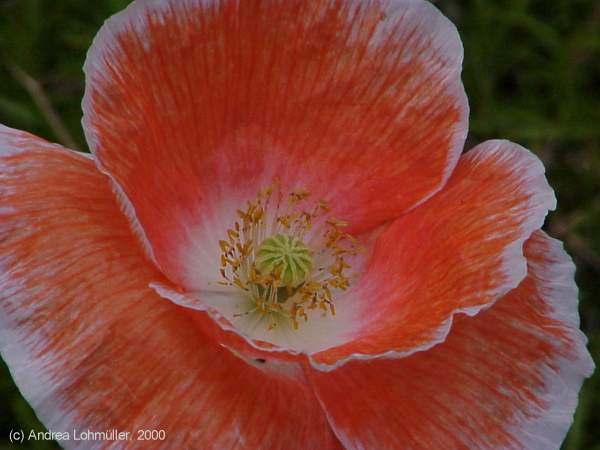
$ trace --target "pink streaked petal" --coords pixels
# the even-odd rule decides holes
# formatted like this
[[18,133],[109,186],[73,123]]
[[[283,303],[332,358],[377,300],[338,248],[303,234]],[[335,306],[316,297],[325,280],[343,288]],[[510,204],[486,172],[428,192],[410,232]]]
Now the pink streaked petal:
[[402,359],[352,362],[332,372],[309,371],[309,376],[337,435],[347,449],[425,449],[456,448],[544,450],[558,449],[571,423],[582,381],[593,372],[593,363],[585,346],[586,338],[580,331],[577,310],[577,289],[574,282],[574,265],[559,242],[538,231],[527,241],[525,251],[528,261],[528,275],[520,285],[501,299],[491,308],[472,318],[458,315],[447,340],[434,348]]
[[347,302],[355,314],[353,331],[347,343],[312,356],[314,365],[328,371],[348,360],[378,357],[400,357],[429,348],[444,340],[450,328],[453,315],[459,313],[473,316],[519,284],[526,274],[526,264],[522,248],[524,241],[541,226],[549,209],[554,209],[556,201],[552,190],[547,184],[542,163],[528,150],[507,141],[488,141],[465,153],[444,189],[424,204],[398,219],[380,236],[365,274],[339,303]]
[[[57,432],[120,430],[133,433],[145,429],[166,430],[166,448],[236,448],[253,450],[262,446],[275,449],[340,448],[299,365],[291,361],[256,361],[226,350],[202,331],[187,311],[161,299],[148,285],[151,280],[166,280],[147,262],[113,196],[107,179],[99,173],[90,159],[22,132],[0,126],[0,344],[0,350],[16,382],[47,428]],[[135,433],[131,441],[61,441],[66,448],[140,448]]]
[[111,176],[127,213],[151,257],[171,280],[192,290],[206,287],[208,268],[216,264],[218,242],[238,208],[278,176],[288,188],[302,187],[329,201],[337,218],[349,220],[353,232],[361,232],[396,216],[425,200],[443,185],[457,162],[466,135],[468,106],[460,78],[462,47],[455,27],[428,2],[416,0],[353,1],[249,1],[151,0],[134,2],[126,10],[107,21],[95,40],[85,66],[87,84],[83,107],[86,136],[101,170]]

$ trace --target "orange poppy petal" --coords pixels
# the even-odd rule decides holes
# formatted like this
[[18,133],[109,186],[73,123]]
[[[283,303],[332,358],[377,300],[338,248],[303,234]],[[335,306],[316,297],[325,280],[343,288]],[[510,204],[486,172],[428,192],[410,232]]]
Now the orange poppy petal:
[[[26,134],[0,126],[0,351],[19,387],[45,425],[54,432],[70,432],[70,440],[60,442],[69,448],[104,448],[117,444],[121,449],[163,445],[173,448],[224,448],[257,449],[340,448],[299,365],[280,361],[260,362],[238,358],[202,333],[186,311],[158,297],[148,285],[151,279],[163,279],[145,259],[111,193],[106,178],[98,173],[91,159]],[[115,430],[132,433],[129,441],[74,441],[74,432]],[[165,430],[165,441],[139,442],[138,430]]]
[[577,310],[577,289],[574,282],[574,266],[559,242],[538,231],[527,242],[525,250],[528,261],[528,276],[523,282],[489,309],[473,318],[458,316],[447,340],[435,348],[400,359],[352,362],[333,372],[310,371],[310,377],[336,434],[347,449],[428,449],[455,448],[547,450],[559,447],[571,423],[583,378],[592,374],[593,363],[585,345],[585,336],[580,332]]
[[[123,203],[149,253],[171,280],[189,289],[205,288],[206,278],[201,273],[218,255],[218,239],[232,223],[235,211],[278,177],[288,187],[302,187],[329,201],[335,216],[349,221],[357,233],[390,219],[425,199],[441,187],[456,164],[466,136],[468,107],[460,77],[462,47],[455,27],[430,4],[420,0],[385,0],[371,3],[356,0],[270,1],[231,1],[166,0],[136,2],[106,22],[93,43],[85,67],[87,84],[84,102],[84,125],[89,144],[101,167],[115,181]],[[199,263],[189,268],[189,260]]]
[[543,222],[548,210],[555,207],[554,195],[545,178],[543,164],[529,151],[507,141],[487,141],[465,154],[444,189],[427,202],[395,221],[378,239],[366,271],[345,298],[341,298],[336,306],[343,317],[353,316],[347,343],[313,355],[314,364],[326,369],[349,359],[379,356],[404,356],[430,347],[444,340],[450,327],[453,315],[457,313],[473,315],[516,286],[526,275],[526,263],[522,250],[523,243]]

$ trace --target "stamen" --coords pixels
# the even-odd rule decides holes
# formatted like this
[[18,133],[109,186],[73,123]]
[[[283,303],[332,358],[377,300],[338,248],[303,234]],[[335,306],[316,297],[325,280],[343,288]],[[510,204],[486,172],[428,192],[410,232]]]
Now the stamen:
[[[235,317],[256,314],[266,316],[269,330],[275,328],[283,321],[289,321],[295,330],[299,328],[299,318],[306,323],[309,319],[309,312],[318,309],[324,315],[335,315],[334,298],[338,292],[348,289],[351,277],[345,273],[351,268],[346,259],[358,253],[358,242],[354,237],[340,230],[346,223],[333,217],[322,217],[330,211],[324,200],[319,200],[310,208],[305,207],[311,193],[303,189],[292,191],[284,203],[279,181],[271,186],[260,191],[254,201],[249,201],[245,209],[237,211],[238,220],[226,233],[226,239],[218,241],[221,252],[219,271],[222,279],[220,284],[242,290],[249,301],[248,309]],[[317,229],[306,241],[308,231],[312,230],[315,223],[322,229],[320,234]]]

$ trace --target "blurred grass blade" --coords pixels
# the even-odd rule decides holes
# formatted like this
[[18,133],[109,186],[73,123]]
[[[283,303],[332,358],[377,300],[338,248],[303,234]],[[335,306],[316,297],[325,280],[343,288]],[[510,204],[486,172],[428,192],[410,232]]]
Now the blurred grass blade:
[[61,144],[72,149],[76,149],[77,145],[64,124],[60,117],[54,109],[41,84],[35,79],[28,74],[16,64],[11,63],[6,66],[13,77],[30,95]]

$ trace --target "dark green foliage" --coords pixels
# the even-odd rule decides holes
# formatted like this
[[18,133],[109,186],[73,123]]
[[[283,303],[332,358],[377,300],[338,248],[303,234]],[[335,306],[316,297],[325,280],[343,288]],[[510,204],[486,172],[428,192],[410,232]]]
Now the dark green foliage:
[[[507,138],[530,148],[542,158],[548,170],[548,177],[557,194],[560,209],[549,217],[545,228],[554,236],[563,240],[578,266],[577,279],[580,289],[582,326],[590,339],[590,347],[595,360],[600,354],[600,196],[600,3],[596,0],[443,0],[436,3],[458,26],[465,48],[464,80],[471,107],[471,123],[468,147],[490,138]],[[71,140],[78,149],[86,150],[80,123],[84,82],[82,68],[85,54],[96,32],[104,20],[128,4],[127,0],[0,0],[0,122],[15,128],[24,129],[53,141]],[[575,422],[564,446],[565,450],[600,450],[600,376],[596,375],[584,385]],[[0,375],[0,448],[9,448],[8,433],[10,429],[43,429],[13,384],[6,368],[2,364]],[[56,114],[65,124],[65,133],[52,124],[48,114],[22,85],[27,73],[46,94]],[[43,449],[56,448],[54,443],[31,441],[19,448]]]

